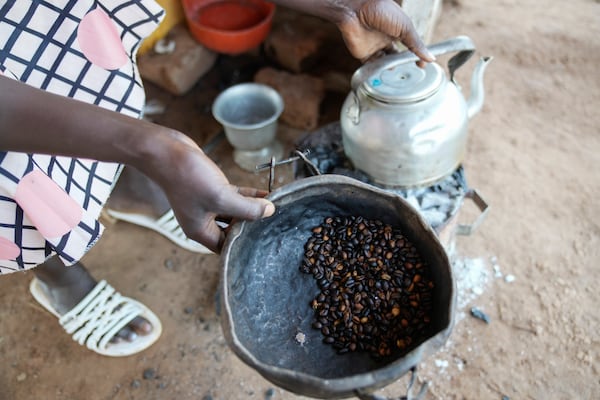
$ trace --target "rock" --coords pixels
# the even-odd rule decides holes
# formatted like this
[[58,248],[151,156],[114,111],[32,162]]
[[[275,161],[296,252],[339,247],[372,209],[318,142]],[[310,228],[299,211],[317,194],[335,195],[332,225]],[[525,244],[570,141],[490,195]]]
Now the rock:
[[[202,76],[212,68],[217,58],[217,54],[201,45],[192,37],[184,24],[179,24],[173,28],[163,40],[166,44],[174,43],[174,51],[160,54],[153,50],[137,57],[138,67],[142,78],[147,80],[175,95],[182,95],[189,91],[198,81]],[[172,47],[165,44],[165,48]]]
[[[265,41],[264,45],[265,53],[269,59],[277,63],[283,68],[296,73],[306,72],[317,63],[321,56],[320,51],[327,36],[327,31],[322,28],[324,22],[318,19],[310,17],[292,19],[290,20],[283,20],[280,24],[274,25],[271,32]],[[315,25],[321,24],[321,29]]]
[[275,390],[272,388],[270,388],[266,390],[265,395],[265,400],[269,400],[273,399],[273,398],[275,394]]
[[284,110],[280,118],[280,121],[292,127],[307,130],[312,130],[317,127],[320,113],[320,104],[325,94],[324,82],[320,79],[306,74],[293,74],[286,71],[274,69],[275,68],[267,67],[259,70],[254,78],[255,82],[269,85],[278,91],[282,97],[284,102]]
[[293,73],[309,73],[314,76],[320,76],[331,71],[351,73],[361,65],[360,61],[354,58],[350,53],[337,26],[330,22],[314,16],[298,12],[282,6],[277,7],[277,17],[274,21],[271,32],[263,44],[264,54],[271,64]]
[[156,378],[156,370],[153,368],[147,368],[143,373],[143,378],[146,380],[150,380]]
[[173,270],[174,268],[174,263],[172,259],[166,259],[164,263],[165,267],[170,270]]

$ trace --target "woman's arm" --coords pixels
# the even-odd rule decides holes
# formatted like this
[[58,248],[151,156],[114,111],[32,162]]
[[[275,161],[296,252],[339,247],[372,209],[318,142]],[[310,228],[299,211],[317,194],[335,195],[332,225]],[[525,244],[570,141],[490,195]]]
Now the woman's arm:
[[203,244],[213,251],[218,251],[224,236],[215,221],[216,215],[240,219],[255,219],[274,213],[274,206],[265,199],[254,197],[264,195],[253,188],[239,188],[231,185],[221,170],[202,151],[195,142],[180,132],[145,121],[136,119],[75,100],[45,92],[0,75],[0,150],[68,156],[130,165],[135,167],[159,184],[166,194],[179,222],[187,236]]
[[148,159],[159,155],[161,138],[176,140],[183,135],[163,127],[114,112],[76,100],[46,92],[0,75],[0,150],[69,156],[123,163],[138,167]]

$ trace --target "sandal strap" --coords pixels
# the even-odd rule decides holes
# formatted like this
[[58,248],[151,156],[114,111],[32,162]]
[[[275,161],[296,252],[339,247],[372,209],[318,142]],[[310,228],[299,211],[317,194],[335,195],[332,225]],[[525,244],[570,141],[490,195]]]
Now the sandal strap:
[[166,213],[157,220],[157,224],[170,232],[175,235],[182,239],[190,240],[185,234],[179,223],[176,218],[172,209],[169,209]]
[[85,345],[92,350],[104,350],[114,336],[132,320],[143,312],[142,308],[128,298],[123,296],[104,280],[101,280],[87,296],[70,311],[62,316],[59,321],[65,330],[81,345]]

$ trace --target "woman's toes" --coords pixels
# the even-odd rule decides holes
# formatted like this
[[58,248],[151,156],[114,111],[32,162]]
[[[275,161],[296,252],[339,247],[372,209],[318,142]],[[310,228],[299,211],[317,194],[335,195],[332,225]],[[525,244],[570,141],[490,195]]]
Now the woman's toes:
[[122,341],[126,341],[131,342],[135,340],[139,335],[146,335],[152,331],[152,325],[145,319],[141,317],[135,317],[127,326],[122,329],[111,339],[111,343],[118,343]]
[[126,326],[118,332],[117,333],[111,340],[112,343],[118,343],[122,341],[132,342],[133,341],[138,337],[137,333],[134,331],[128,326]]
[[152,325],[147,320],[142,317],[136,317],[127,325],[137,333],[141,335],[145,335],[151,332],[152,330]]

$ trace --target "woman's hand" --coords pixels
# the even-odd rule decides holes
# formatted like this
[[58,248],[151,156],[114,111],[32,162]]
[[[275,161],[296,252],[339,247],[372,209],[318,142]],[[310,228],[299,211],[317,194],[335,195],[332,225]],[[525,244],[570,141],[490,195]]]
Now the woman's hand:
[[393,48],[393,43],[399,41],[420,58],[422,66],[426,62],[434,61],[435,57],[431,55],[416,31],[410,19],[398,4],[392,0],[368,0],[364,1],[350,1],[349,4],[355,4],[354,12],[350,13],[337,24],[348,48],[352,55],[364,62],[378,53]]
[[202,151],[195,142],[186,136],[177,132],[173,132],[165,137],[165,152],[161,152],[155,163],[154,161],[138,167],[159,184],[165,193],[180,225],[188,237],[204,245],[212,251],[220,252],[225,236],[224,230],[218,226],[217,220],[229,222],[233,219],[242,220],[254,220],[272,215],[276,209],[272,203],[262,198],[268,193],[254,188],[233,186],[224,174]]
[[352,55],[363,62],[377,55],[382,51],[391,50],[394,42],[400,42],[419,57],[421,66],[435,60],[428,50],[416,31],[412,22],[399,5],[393,0],[274,0],[274,2],[317,16],[324,18],[336,24],[340,30],[347,46]]

